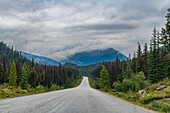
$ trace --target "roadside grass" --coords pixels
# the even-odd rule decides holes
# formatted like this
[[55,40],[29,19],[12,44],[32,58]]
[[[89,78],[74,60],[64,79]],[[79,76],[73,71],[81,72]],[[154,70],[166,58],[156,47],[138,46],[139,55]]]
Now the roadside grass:
[[10,98],[22,96],[37,94],[42,93],[53,91],[55,91],[65,89],[76,87],[80,84],[83,78],[83,77],[80,78],[71,83],[69,87],[65,87],[61,86],[61,87],[57,85],[53,84],[50,88],[42,86],[43,85],[40,85],[35,88],[29,87],[25,90],[23,90],[19,87],[8,86],[10,85],[8,84],[1,84],[0,87],[0,99]]
[[[104,93],[114,96],[123,100],[130,103],[146,108],[146,109],[153,110],[157,112],[170,113],[170,88],[169,83],[170,85],[170,81],[169,79],[165,79],[165,80],[158,82],[160,83],[153,84],[148,87],[144,88],[146,94],[140,95],[136,92],[132,91],[123,92],[119,92],[114,89],[110,89],[110,90],[106,92],[106,91],[99,89],[96,88],[95,83],[96,81],[91,78],[89,78],[89,83],[91,87],[96,89]],[[161,86],[164,85],[169,86],[162,91],[156,91],[155,89]]]

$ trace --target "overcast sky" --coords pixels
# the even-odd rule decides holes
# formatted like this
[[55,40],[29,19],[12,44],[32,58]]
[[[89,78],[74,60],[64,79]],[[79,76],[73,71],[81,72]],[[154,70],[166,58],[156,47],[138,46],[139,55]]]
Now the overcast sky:
[[34,54],[48,57],[57,60],[61,60],[67,58],[68,56],[80,51],[109,48],[111,47],[115,49],[128,56],[129,53],[133,53],[137,48],[137,42],[141,43],[142,47],[145,42],[149,43],[153,27],[155,26],[158,28],[164,27],[165,22],[166,22],[164,17],[167,12],[167,10],[170,6],[170,0],[0,0],[0,41],[3,41],[9,45],[19,50]]

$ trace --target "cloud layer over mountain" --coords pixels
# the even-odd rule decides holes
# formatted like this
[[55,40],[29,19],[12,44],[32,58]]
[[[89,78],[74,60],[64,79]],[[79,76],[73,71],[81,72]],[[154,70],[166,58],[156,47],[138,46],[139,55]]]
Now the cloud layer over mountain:
[[137,42],[139,42],[143,45],[145,42],[149,42],[153,26],[160,28],[164,26],[165,22],[164,16],[165,16],[170,5],[170,1],[168,0],[102,0],[36,0],[0,0],[0,41],[3,41],[9,44],[10,46],[13,45],[16,49],[34,54],[45,56],[56,60],[60,60],[64,59],[68,56],[80,51],[107,48],[111,47],[121,52],[126,55],[129,53],[133,53],[137,46]]

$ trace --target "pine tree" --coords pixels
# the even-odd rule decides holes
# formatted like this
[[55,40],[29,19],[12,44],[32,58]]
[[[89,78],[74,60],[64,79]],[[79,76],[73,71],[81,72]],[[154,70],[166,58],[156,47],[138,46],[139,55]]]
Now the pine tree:
[[18,86],[21,80],[21,71],[22,71],[19,60],[17,60],[16,65],[17,77],[18,78],[17,80],[17,84]]
[[5,80],[6,76],[6,66],[5,53],[3,56],[3,71],[2,69],[3,73],[2,78],[2,83],[5,83],[6,79]]
[[45,77],[45,71],[43,71],[40,76],[39,84],[40,83],[42,85],[44,85]]
[[28,83],[34,87],[36,87],[38,84],[36,80],[37,76],[37,72],[36,72],[34,67],[33,67],[30,72],[30,74],[28,78]]
[[135,74],[136,72],[136,52],[134,50],[134,57],[132,59],[132,63],[131,68]]
[[166,50],[166,52],[170,52],[170,9],[169,7],[167,15],[165,17],[167,20],[167,24],[166,22],[165,28],[162,28],[162,33],[161,34],[162,38],[159,40],[161,40],[161,44],[163,44]]
[[34,61],[34,59],[32,59],[31,64],[31,68],[33,68],[35,64]]
[[157,69],[157,75],[156,75],[160,81],[162,79],[166,76],[161,74],[162,73],[161,70],[162,70],[161,67],[161,62],[160,49],[159,45],[160,43],[160,35],[158,30],[157,32],[157,37],[156,42],[157,46],[156,53],[157,51],[156,55],[157,53],[156,57],[157,61],[157,66],[156,71]]
[[8,78],[9,78],[9,85],[14,86],[16,86],[18,84],[16,83],[17,79],[16,66],[14,60],[10,70],[10,74]]
[[68,77],[65,83],[65,87],[67,88],[70,87],[71,81],[69,77]]
[[28,85],[28,73],[26,69],[27,69],[26,65],[25,63],[22,67],[22,75],[20,85],[22,89],[27,89]]
[[138,44],[137,57],[136,68],[138,73],[139,72],[143,70],[142,54],[141,47],[139,43]]
[[110,85],[110,79],[108,71],[104,65],[102,65],[102,70],[100,72],[100,79],[102,83],[102,84],[105,88],[106,85],[107,89]]
[[115,69],[115,73],[114,71],[115,75],[115,79],[114,79],[116,82],[118,75],[120,75],[121,74],[120,61],[117,56],[115,63],[114,61]]
[[167,15],[165,17],[167,21],[166,25],[165,23],[165,28],[162,28],[161,34],[160,43],[163,44],[163,49],[162,53],[164,57],[165,58],[161,59],[164,63],[164,68],[165,74],[169,79],[170,77],[170,9],[169,7]]
[[1,61],[0,63],[0,83],[2,83],[3,75],[3,71]]
[[131,64],[129,63],[131,63],[128,59],[126,68],[125,77],[124,78],[130,79],[133,73],[132,69],[131,68]]
[[161,47],[160,58],[160,65],[159,63],[160,69],[160,73],[165,79],[166,75],[166,68],[164,67],[166,67],[165,63],[166,65],[165,60],[164,51],[164,47]]
[[157,50],[156,35],[157,35],[156,32],[156,27],[154,27],[153,32],[153,34],[151,35],[153,35],[150,42],[150,48],[151,48],[149,56],[149,67],[148,74],[149,72],[148,76],[149,80],[153,83],[158,81],[159,80],[158,69],[157,54]]
[[143,63],[144,67],[143,65],[144,69],[144,71],[143,69],[145,77],[148,78],[148,52],[147,43],[145,43],[143,57],[144,57],[143,60],[144,58]]
[[71,78],[72,83],[74,80],[74,75],[72,73]]

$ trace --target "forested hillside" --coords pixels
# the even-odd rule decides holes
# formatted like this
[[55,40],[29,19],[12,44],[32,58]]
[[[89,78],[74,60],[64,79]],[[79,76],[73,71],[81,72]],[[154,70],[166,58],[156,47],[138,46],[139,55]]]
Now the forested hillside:
[[85,66],[79,66],[75,64],[69,63],[65,63],[64,66],[70,68],[77,69],[82,76],[89,76],[90,77],[93,70],[98,67],[101,66],[102,63],[98,63]]
[[0,90],[2,88],[8,87],[6,88],[14,88],[21,87],[22,89],[35,88],[40,86],[41,87],[45,87],[49,88],[53,87],[54,89],[58,87],[68,88],[69,87],[73,87],[76,83],[76,81],[79,77],[80,79],[79,73],[76,69],[68,68],[65,67],[60,64],[59,66],[52,66],[42,65],[35,63],[34,64],[34,60],[31,61],[22,56],[18,51],[14,50],[6,45],[4,42],[1,42],[0,45],[0,82],[1,86]]

